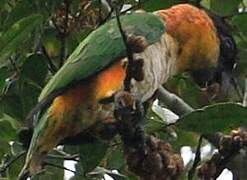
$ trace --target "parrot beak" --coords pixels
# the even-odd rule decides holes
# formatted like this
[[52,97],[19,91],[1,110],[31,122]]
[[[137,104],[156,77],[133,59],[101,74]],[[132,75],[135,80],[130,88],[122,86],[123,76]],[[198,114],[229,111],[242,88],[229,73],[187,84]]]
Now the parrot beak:
[[223,99],[228,96],[231,91],[235,91],[237,96],[241,99],[243,96],[243,94],[236,80],[233,75],[233,70],[230,71],[223,68],[219,68],[221,67],[219,65],[218,67],[206,69],[197,70],[190,73],[191,76],[198,86],[205,91],[209,92],[210,95],[211,93],[211,97],[219,99]]
[[216,68],[209,68],[205,69],[195,70],[191,72],[190,73],[190,74],[192,78],[200,88],[205,88],[214,82],[217,82],[217,76],[216,72],[217,72]]

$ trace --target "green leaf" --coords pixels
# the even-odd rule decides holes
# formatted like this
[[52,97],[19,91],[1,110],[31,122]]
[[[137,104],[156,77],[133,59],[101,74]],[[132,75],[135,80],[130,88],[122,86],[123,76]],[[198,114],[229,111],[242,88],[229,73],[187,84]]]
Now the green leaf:
[[16,128],[18,127],[16,120],[9,116],[10,115],[4,114],[3,115],[0,119],[0,140],[6,141],[7,142],[13,140],[17,138]]
[[81,42],[91,33],[89,32],[93,32],[92,31],[91,29],[81,29],[83,30],[73,32],[71,33],[70,34],[67,39],[68,53],[71,54],[80,43]]
[[34,83],[40,86],[40,88],[43,84],[47,74],[48,70],[48,69],[45,58],[43,55],[39,54],[32,54],[27,58],[22,66],[22,74],[25,78],[30,80]]
[[196,146],[198,143],[198,134],[192,132],[186,131],[185,131],[182,129],[177,128],[176,130],[177,138],[174,140],[170,142],[170,143],[174,149],[176,149],[178,151],[180,150],[182,146],[187,146],[196,147]]
[[7,67],[2,67],[0,70],[0,94],[1,94],[5,86],[5,81],[9,76],[9,72]]
[[99,140],[98,141],[86,144],[81,145],[79,148],[79,150],[80,162],[83,168],[84,174],[85,174],[91,171],[95,168],[97,167],[97,166],[101,161],[105,155],[107,151],[109,145]]
[[[20,157],[17,161],[16,161],[12,164],[11,165],[8,169],[7,174],[7,179],[10,180],[16,180],[18,176],[18,175],[22,168],[25,160],[25,156]],[[15,158],[15,156],[10,157],[13,158]]]
[[242,0],[237,0],[227,1],[227,2],[226,4],[226,0],[210,0],[210,9],[220,15],[222,15],[222,16],[231,14],[235,12],[238,12],[238,8],[241,1]]
[[78,173],[74,174],[75,175],[68,180],[87,180],[86,175],[85,177],[81,175],[83,175],[83,168],[81,164],[82,163],[76,163],[75,166],[75,171]]
[[33,14],[33,15],[23,18],[17,22],[12,25],[1,37],[0,35],[0,64],[3,64],[9,56],[19,48],[25,39],[27,39],[28,35],[42,22],[42,16],[38,14]]
[[13,156],[17,156],[19,154],[24,152],[26,150],[22,147],[24,146],[19,142],[15,141],[11,144],[11,152]]
[[21,0],[23,1],[18,1],[14,8],[11,11],[8,15],[8,16],[5,21],[3,25],[5,29],[9,28],[13,23],[19,20],[24,17],[26,17],[37,11],[35,8],[35,6],[34,1],[30,0]]
[[[43,90],[39,98],[39,101],[55,90],[62,88],[68,85],[74,81],[82,80],[98,72],[114,61],[118,60],[126,56],[126,52],[124,44],[115,19],[111,20],[94,31],[80,44],[70,56],[67,61],[64,65],[55,75],[49,82]],[[164,32],[164,26],[162,22],[155,15],[147,13],[135,13],[127,15],[121,16],[121,22],[123,27],[127,34],[132,34],[137,36],[141,36],[145,37],[148,43],[152,44],[158,41],[160,37]]]
[[0,9],[1,11],[3,7],[4,9],[5,3],[6,5],[7,0],[0,0]]
[[144,4],[143,8],[147,11],[151,12],[157,10],[164,9],[176,4],[181,3],[181,0],[147,0]]
[[[37,175],[32,178],[32,180],[55,180],[55,179],[59,180],[63,180],[64,178],[64,169],[58,168],[51,166],[46,166],[45,168],[45,172],[42,173]],[[63,167],[64,164],[63,163],[64,161],[60,159],[49,159],[49,163]]]
[[31,82],[24,80],[22,87],[19,93],[20,98],[22,103],[22,112],[25,117],[29,111],[37,104],[38,95],[39,95],[41,91],[41,87]]
[[113,169],[118,169],[118,170],[122,168],[125,164],[124,156],[123,154],[123,150],[121,145],[120,145],[118,146],[116,147],[118,148],[111,148],[109,152],[108,151],[107,164],[107,168],[110,169],[115,170]]
[[10,96],[5,95],[5,96],[0,97],[0,115],[3,114],[7,114],[12,117],[19,120],[20,119],[24,118],[23,117],[22,105],[20,97],[16,95],[8,95]]
[[200,89],[199,89],[197,84],[191,78],[188,74],[184,73],[183,74],[179,74],[174,76],[170,78],[166,84],[167,89],[174,92],[186,102],[192,106],[193,107],[197,107],[199,108],[202,103],[200,101]]
[[195,132],[201,134],[205,134],[219,132],[229,132],[231,129],[247,125],[247,111],[246,107],[244,107],[235,103],[221,103],[213,105],[212,105],[205,107],[202,109],[195,110],[195,111],[185,115],[180,118],[178,123],[177,126],[185,130]]
[[54,59],[55,57],[59,57],[60,55],[61,43],[58,37],[57,38],[57,34],[56,29],[52,28],[53,29],[49,28],[44,31],[44,34],[42,38],[42,44],[44,45],[45,49],[48,54],[50,58]]
[[0,158],[2,161],[3,156],[9,152],[10,151],[10,147],[9,142],[8,142],[4,140],[1,140],[0,138],[0,148],[1,146],[0,151]]
[[202,6],[208,9],[210,8],[210,0],[202,0],[201,3]]
[[245,36],[246,38],[247,34],[247,20],[246,22],[247,18],[247,14],[240,14],[242,15],[235,16],[232,20],[232,24],[236,26],[238,31],[241,31]]
[[[63,0],[37,0],[33,2],[36,2],[39,9],[43,15],[50,16],[50,14],[54,13],[59,7],[61,7],[62,2],[63,4]],[[73,2],[72,0],[71,2]]]
[[102,179],[103,175],[107,174],[113,178],[113,179],[118,180],[127,180],[128,178],[122,174],[113,172],[102,167],[97,167],[95,170],[89,173],[88,173],[90,177],[97,177],[101,179]]
[[166,121],[165,121],[162,119],[150,108],[150,109],[147,113],[148,120],[145,125],[145,132],[150,133],[156,132],[157,131],[163,126],[167,124]]

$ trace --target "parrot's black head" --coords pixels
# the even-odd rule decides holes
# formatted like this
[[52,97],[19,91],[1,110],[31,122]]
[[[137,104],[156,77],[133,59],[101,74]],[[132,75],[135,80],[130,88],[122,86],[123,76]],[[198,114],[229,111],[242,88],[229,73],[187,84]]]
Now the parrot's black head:
[[230,32],[230,27],[224,18],[218,16],[209,12],[208,13],[208,14],[211,18],[212,19],[217,30],[217,34],[220,41],[220,52],[217,65],[215,68],[198,70],[191,73],[191,76],[200,87],[207,87],[215,83],[217,83],[224,89],[228,89],[229,86],[233,85],[233,78],[232,74],[236,63],[237,53],[237,49],[235,41],[232,36]]

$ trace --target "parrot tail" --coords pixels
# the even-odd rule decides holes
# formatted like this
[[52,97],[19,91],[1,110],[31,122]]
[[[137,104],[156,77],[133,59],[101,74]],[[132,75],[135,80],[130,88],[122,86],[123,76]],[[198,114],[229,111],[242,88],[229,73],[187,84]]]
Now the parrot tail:
[[48,153],[36,153],[36,152],[33,154],[27,154],[27,156],[25,164],[18,176],[18,179],[16,180],[26,180],[27,178],[39,173],[42,169],[43,162],[47,154]]
[[31,143],[30,143],[28,151],[26,157],[25,163],[20,173],[19,172],[18,180],[26,180],[27,178],[32,176],[38,173],[42,170],[42,166],[45,158],[48,153],[48,149],[52,149],[48,146],[48,147],[42,146],[40,144],[43,139],[42,139],[44,132],[43,130],[46,129],[43,127],[47,125],[45,122],[47,121],[41,121],[45,118],[47,118],[47,114],[45,113],[42,117],[37,125],[32,137]]

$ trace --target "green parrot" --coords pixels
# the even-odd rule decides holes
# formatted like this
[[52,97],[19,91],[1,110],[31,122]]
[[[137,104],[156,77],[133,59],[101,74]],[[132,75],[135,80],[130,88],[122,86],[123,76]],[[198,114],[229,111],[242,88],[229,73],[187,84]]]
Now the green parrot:
[[[125,45],[117,25],[116,19],[112,19],[91,33],[75,50],[69,57],[66,62],[59,71],[55,74],[44,88],[39,97],[39,104],[34,111],[40,110],[36,121],[33,136],[26,157],[25,165],[19,175],[19,179],[24,179],[33,175],[42,169],[42,164],[47,154],[63,140],[67,137],[74,136],[86,130],[96,124],[109,119],[114,119],[113,113],[114,103],[100,103],[106,99],[112,97],[118,92],[123,90],[124,86],[124,81],[127,75],[127,66],[128,62]],[[192,70],[202,69],[216,65],[219,54],[219,41],[216,30],[212,21],[204,11],[190,5],[182,4],[163,10],[157,11],[153,13],[134,13],[122,16],[120,18],[123,29],[127,36],[131,38],[140,37],[145,43],[145,49],[141,52],[134,52],[134,64],[140,64],[136,69],[138,71],[136,77],[131,80],[131,92],[139,94],[143,103],[151,98],[160,85],[164,84],[168,78],[177,73]]]

